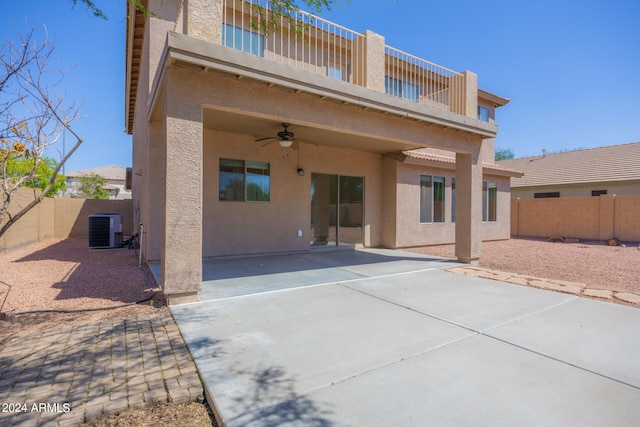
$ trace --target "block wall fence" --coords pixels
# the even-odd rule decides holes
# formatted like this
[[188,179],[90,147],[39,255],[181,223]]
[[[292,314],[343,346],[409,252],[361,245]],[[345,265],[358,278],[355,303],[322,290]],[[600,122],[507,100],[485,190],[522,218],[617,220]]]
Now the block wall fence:
[[511,236],[516,237],[564,237],[591,240],[604,240],[616,237],[622,241],[635,242],[640,242],[640,195],[602,195],[598,197],[577,197],[533,199],[511,199]]
[[[66,198],[46,198],[14,224],[0,239],[0,255],[28,245],[49,239],[88,238],[88,216],[97,213],[116,213],[123,215],[123,235],[131,235],[134,229],[133,218],[133,200],[101,200]],[[15,212],[19,206],[25,205],[34,196],[28,191],[20,191],[14,201],[11,211]]]

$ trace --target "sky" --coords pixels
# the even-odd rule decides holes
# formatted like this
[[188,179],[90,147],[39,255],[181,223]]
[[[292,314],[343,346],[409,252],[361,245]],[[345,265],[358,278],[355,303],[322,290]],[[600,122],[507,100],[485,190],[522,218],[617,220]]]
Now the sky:
[[[357,32],[370,30],[384,36],[387,45],[456,71],[468,70],[477,74],[480,88],[511,100],[507,105],[496,110],[496,120],[499,128],[496,147],[512,150],[517,157],[540,155],[543,148],[550,152],[640,142],[640,3],[636,0],[543,0],[525,1],[503,0],[459,0],[455,1],[415,0],[337,0],[338,4],[320,16]],[[97,19],[80,3],[74,7],[72,0],[4,0],[0,6],[0,38],[15,38],[15,30],[25,31],[25,19],[39,29],[46,25],[49,36],[54,39],[60,66],[69,70],[59,87],[68,97],[82,104],[81,117],[73,127],[86,140],[66,164],[66,172],[108,165],[131,166],[131,137],[124,132],[125,38],[125,0],[93,0],[107,14],[108,20]]]

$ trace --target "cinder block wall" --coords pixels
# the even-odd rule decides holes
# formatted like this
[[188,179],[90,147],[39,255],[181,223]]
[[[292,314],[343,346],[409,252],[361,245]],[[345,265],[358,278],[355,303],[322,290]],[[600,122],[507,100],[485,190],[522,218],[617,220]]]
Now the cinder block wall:
[[55,211],[54,213],[55,223],[54,227],[56,239],[77,238],[88,238],[88,217],[93,214],[100,213],[115,213],[123,216],[123,235],[132,234],[134,229],[133,224],[133,215],[132,200],[99,200],[85,199],[63,198],[55,198]]
[[614,230],[615,236],[622,240],[636,242],[640,242],[640,196],[636,195],[626,195],[624,196],[616,196],[615,199],[614,224]]
[[537,199],[511,199],[511,224],[512,236],[523,237],[550,237],[555,236],[595,240],[604,240],[615,237],[625,241],[640,242],[640,195],[603,195],[598,197],[580,197]]
[[[0,239],[0,254],[5,253],[47,239],[88,238],[88,216],[97,213],[117,213],[123,215],[123,235],[131,235],[135,228],[133,222],[133,200],[97,200],[62,198],[46,198],[12,226]],[[21,189],[14,200],[10,210],[13,214],[33,199],[33,193],[28,189]]]

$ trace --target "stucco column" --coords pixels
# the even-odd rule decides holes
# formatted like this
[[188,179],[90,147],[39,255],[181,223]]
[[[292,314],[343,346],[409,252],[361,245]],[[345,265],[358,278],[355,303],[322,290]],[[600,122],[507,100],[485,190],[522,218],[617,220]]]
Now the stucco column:
[[457,260],[467,263],[476,264],[481,254],[482,240],[482,166],[481,145],[477,145],[477,150],[471,153],[456,153],[456,211],[455,234],[455,248]]
[[197,103],[191,102],[188,94],[181,94],[179,84],[168,84],[166,88],[164,130],[164,140],[166,153],[164,165],[165,175],[165,217],[162,236],[162,286],[169,305],[197,301],[197,292],[201,291],[202,279],[202,206],[203,142],[202,107]]
[[149,130],[148,163],[145,171],[142,172],[145,177],[146,186],[145,187],[146,194],[143,196],[147,199],[146,208],[147,212],[143,221],[144,232],[144,236],[146,244],[146,256],[148,261],[158,261],[161,259],[162,247],[162,233],[164,221],[165,203],[165,195],[163,191],[159,191],[158,183],[165,182],[165,171],[163,166],[166,155],[166,147],[164,136],[163,123],[158,121],[150,123]]
[[450,100],[450,110],[455,113],[464,115],[475,119],[477,118],[478,80],[477,75],[470,71],[465,71],[451,77]]
[[364,32],[364,87],[384,93],[385,89],[385,38],[382,36],[371,31],[368,30]]
[[478,78],[476,74],[470,71],[465,71],[462,73],[465,83],[464,82],[465,90],[465,98],[464,103],[465,107],[463,115],[476,119],[478,116]]
[[184,2],[183,13],[184,31],[187,35],[221,45],[222,39],[223,0],[187,0]]

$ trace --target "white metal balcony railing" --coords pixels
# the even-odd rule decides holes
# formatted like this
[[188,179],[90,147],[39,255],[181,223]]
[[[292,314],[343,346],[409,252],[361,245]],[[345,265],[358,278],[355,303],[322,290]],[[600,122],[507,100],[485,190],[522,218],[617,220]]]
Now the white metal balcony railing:
[[463,107],[465,96],[465,89],[463,75],[425,60],[385,45],[385,85],[386,93],[425,105],[428,105],[445,110],[463,114]]
[[[223,0],[222,45],[302,69],[359,85],[365,86],[365,36],[361,34],[302,11],[291,12],[291,19],[283,15],[276,21],[276,28],[265,32],[266,22],[272,16],[271,3],[266,0]],[[385,93],[410,101],[462,114],[464,95],[464,80],[460,74],[385,45]]]

